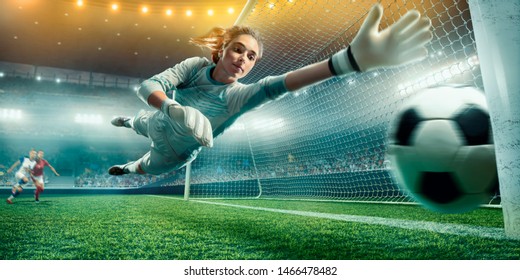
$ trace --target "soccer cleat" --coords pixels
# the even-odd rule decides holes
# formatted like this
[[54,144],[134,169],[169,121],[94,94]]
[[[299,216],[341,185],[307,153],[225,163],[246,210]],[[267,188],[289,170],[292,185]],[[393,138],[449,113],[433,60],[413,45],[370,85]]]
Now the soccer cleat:
[[108,173],[111,175],[118,176],[131,173],[125,168],[127,166],[125,165],[116,165],[109,168]]
[[12,200],[8,199],[5,201],[9,204],[13,204]]
[[118,116],[120,117],[115,117],[111,120],[111,124],[117,127],[123,127],[123,126],[128,128],[131,126],[128,123],[128,121],[131,119],[128,117],[124,117]]

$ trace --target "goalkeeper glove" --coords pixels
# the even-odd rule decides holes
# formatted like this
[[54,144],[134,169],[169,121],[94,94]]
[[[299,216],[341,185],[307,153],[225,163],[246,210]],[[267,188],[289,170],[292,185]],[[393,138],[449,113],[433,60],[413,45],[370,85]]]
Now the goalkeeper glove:
[[430,30],[431,22],[429,18],[420,16],[420,13],[414,10],[408,12],[396,22],[381,32],[378,29],[383,13],[382,5],[378,4],[373,6],[357,34],[348,48],[341,51],[333,55],[329,61],[329,66],[332,72],[337,75],[342,75],[357,71],[367,71],[381,67],[397,66],[422,59],[427,56],[427,50],[424,46],[431,41],[433,36]]
[[164,102],[161,110],[175,122],[175,126],[182,134],[193,136],[196,141],[200,144],[207,147],[213,147],[213,136],[211,123],[209,121],[200,111],[192,107],[186,106],[182,106],[175,102]]

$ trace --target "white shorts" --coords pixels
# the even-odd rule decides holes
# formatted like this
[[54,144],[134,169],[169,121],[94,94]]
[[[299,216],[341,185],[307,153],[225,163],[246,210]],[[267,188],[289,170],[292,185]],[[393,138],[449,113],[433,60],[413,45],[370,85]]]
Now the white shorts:
[[25,178],[30,179],[30,177],[27,173],[23,172],[16,172],[15,177],[17,181],[19,181]]
[[15,175],[16,183],[20,183],[20,185],[24,185],[27,184],[22,181],[24,180],[22,179],[27,178],[27,183],[30,182],[30,176],[25,172],[19,172],[21,171],[15,173]]
[[44,176],[42,175],[38,176],[33,176],[34,179],[43,186],[44,184]]

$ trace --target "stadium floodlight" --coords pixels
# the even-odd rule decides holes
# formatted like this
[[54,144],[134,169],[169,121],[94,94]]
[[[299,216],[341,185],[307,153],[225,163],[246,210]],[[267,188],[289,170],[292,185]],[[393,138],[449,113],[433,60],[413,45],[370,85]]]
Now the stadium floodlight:
[[253,120],[250,125],[252,127],[266,131],[281,131],[286,126],[286,122],[284,118],[276,117],[264,117],[263,119]]
[[241,122],[237,122],[232,125],[232,126],[227,129],[228,132],[233,131],[244,131],[246,129],[244,124]]
[[399,91],[402,95],[423,88],[445,83],[458,76],[462,75],[467,72],[469,72],[479,65],[478,57],[474,55],[468,58],[461,61],[457,62],[426,75],[424,75],[420,78],[410,82],[401,83],[397,86]]
[[0,111],[1,120],[18,120],[22,119],[22,111],[18,109],[14,109],[2,108]]
[[76,123],[85,124],[101,124],[103,121],[103,119],[101,115],[97,114],[76,114],[74,120]]

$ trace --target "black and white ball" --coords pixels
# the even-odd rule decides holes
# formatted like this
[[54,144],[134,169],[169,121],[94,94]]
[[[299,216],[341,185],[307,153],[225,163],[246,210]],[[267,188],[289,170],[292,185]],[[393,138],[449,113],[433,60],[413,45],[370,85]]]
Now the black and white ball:
[[417,201],[430,210],[445,213],[459,213],[469,211],[489,201],[498,186],[495,154],[489,112],[484,94],[476,88],[467,86],[440,86],[423,90],[406,102],[397,115],[389,130],[388,156],[398,185],[403,188]]

